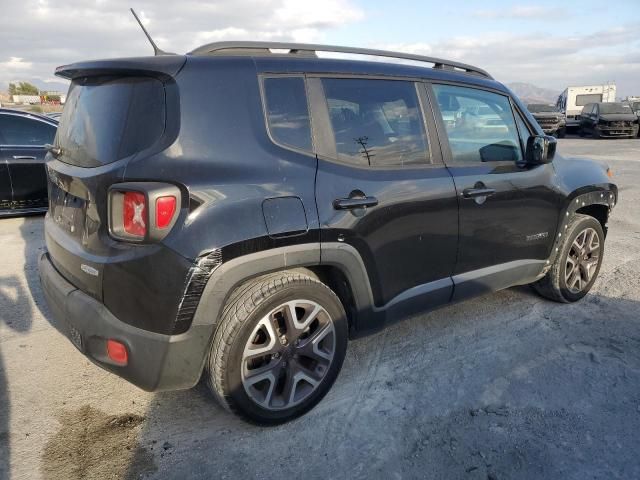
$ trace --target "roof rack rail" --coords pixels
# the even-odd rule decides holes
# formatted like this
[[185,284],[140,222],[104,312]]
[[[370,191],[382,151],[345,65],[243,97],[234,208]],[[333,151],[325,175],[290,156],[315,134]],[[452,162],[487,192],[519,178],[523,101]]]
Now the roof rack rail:
[[374,56],[400,59],[431,63],[435,69],[453,70],[482,76],[490,79],[494,79],[489,73],[482,69],[468,64],[427,56],[382,50],[315,44],[239,41],[228,41],[211,43],[198,47],[187,54],[196,56],[234,54],[250,54],[255,55],[268,54],[277,55],[282,53],[276,52],[270,50],[289,50],[288,54],[310,55],[314,56],[316,52],[327,52]]

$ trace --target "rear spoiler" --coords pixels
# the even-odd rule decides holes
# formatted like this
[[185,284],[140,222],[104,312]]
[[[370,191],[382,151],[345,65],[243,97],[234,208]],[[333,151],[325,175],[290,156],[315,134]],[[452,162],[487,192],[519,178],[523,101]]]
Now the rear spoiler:
[[96,60],[76,63],[57,67],[55,71],[55,75],[66,79],[72,80],[79,77],[109,75],[120,75],[125,76],[142,75],[158,77],[175,77],[185,64],[187,57],[183,55],[169,55],[171,56],[138,57],[104,60]]

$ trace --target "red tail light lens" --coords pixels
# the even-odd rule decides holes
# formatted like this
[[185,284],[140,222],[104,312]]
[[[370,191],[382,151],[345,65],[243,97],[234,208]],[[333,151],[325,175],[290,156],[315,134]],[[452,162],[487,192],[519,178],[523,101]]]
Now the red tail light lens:
[[109,339],[107,342],[107,352],[108,358],[118,365],[124,366],[128,364],[128,352],[126,346],[122,343],[116,340]]
[[156,199],[155,214],[155,219],[156,227],[160,229],[166,228],[170,225],[176,211],[177,200],[175,196],[163,196]]
[[131,235],[143,238],[146,234],[147,230],[147,211],[146,198],[144,194],[137,192],[128,191],[124,192],[123,205],[123,227],[125,232]]

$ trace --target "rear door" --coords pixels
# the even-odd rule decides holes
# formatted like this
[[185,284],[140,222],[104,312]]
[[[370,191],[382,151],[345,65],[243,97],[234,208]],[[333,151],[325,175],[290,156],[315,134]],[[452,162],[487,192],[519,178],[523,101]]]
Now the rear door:
[[56,131],[56,124],[36,117],[2,112],[0,116],[0,129],[4,143],[0,147],[7,166],[12,188],[12,209],[17,210],[25,210],[47,208],[47,182],[44,159],[46,153],[44,145],[53,143]]
[[553,188],[554,167],[550,164],[526,167],[523,161],[526,142],[532,130],[513,105],[508,95],[493,91],[456,85],[434,84],[432,92],[446,163],[455,181],[459,204],[459,237],[458,256],[453,278],[455,285],[454,300],[486,291],[499,289],[525,281],[540,272],[549,256],[559,218],[560,197]]
[[451,177],[441,160],[441,154],[435,138],[435,126],[432,115],[424,115],[428,108],[426,94],[421,84],[406,80],[315,77],[308,80],[313,116],[318,164],[316,195],[323,251],[329,243],[338,242],[351,246],[357,251],[365,265],[377,308],[388,307],[413,298],[431,306],[448,302],[452,291],[451,273],[455,262],[458,229],[455,190]]

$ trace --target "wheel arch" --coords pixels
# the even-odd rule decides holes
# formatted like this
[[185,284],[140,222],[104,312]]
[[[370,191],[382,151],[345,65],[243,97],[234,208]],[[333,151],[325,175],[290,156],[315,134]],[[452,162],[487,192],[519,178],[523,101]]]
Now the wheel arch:
[[362,318],[373,314],[373,297],[365,267],[358,253],[353,247],[340,243],[322,244],[322,262],[320,258],[320,243],[309,243],[275,248],[240,256],[219,264],[210,275],[203,290],[193,317],[192,325],[211,325],[215,328],[224,307],[233,291],[246,282],[260,276],[280,271],[303,271],[325,283],[338,295],[348,315],[350,330],[352,334],[361,329]]
[[601,224],[606,236],[606,225],[610,213],[618,200],[617,187],[613,184],[606,184],[580,188],[576,190],[566,197],[566,201],[562,209],[556,234],[549,257],[543,270],[542,274],[546,274],[553,263],[557,254],[570,218],[576,213],[589,215],[597,219]]

